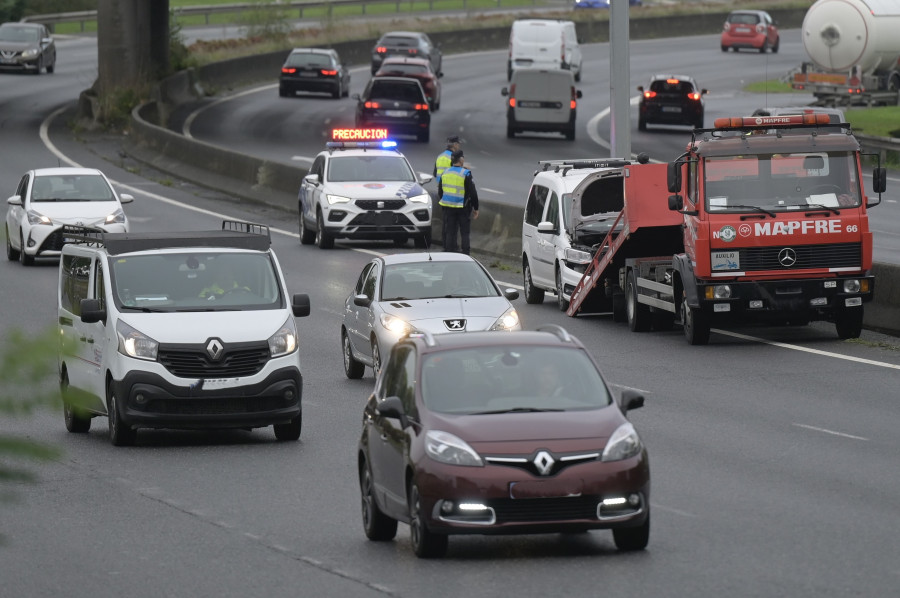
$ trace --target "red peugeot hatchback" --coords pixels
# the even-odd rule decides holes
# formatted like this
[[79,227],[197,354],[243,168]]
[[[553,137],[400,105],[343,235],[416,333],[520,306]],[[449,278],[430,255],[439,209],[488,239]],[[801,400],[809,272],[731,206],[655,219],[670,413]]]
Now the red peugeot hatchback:
[[722,52],[726,52],[730,49],[736,51],[742,48],[752,49],[764,54],[767,49],[771,49],[772,53],[777,53],[780,45],[780,39],[777,24],[767,12],[759,10],[736,10],[729,14],[724,24],[720,42]]
[[648,453],[625,412],[643,405],[644,397],[630,390],[614,397],[590,354],[578,340],[556,325],[504,334],[473,332],[462,335],[411,334],[395,344],[364,410],[357,461],[365,535],[372,541],[392,541],[400,521],[410,526],[413,551],[420,557],[440,557],[447,551],[449,535],[581,532],[609,528],[619,550],[641,550],[648,544],[650,520],[650,479]]

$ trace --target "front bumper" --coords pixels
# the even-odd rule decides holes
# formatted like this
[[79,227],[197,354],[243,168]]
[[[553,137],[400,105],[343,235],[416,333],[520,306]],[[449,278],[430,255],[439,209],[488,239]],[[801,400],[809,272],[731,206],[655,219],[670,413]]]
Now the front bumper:
[[[62,225],[33,225],[28,228],[23,229],[24,243],[23,251],[27,254],[37,257],[59,257],[63,246]],[[94,224],[88,225],[100,228],[106,232],[115,233],[121,233],[126,232],[126,224],[101,225]]]
[[432,234],[432,212],[430,203],[408,204],[398,210],[380,209],[369,210],[360,208],[353,202],[338,204],[323,207],[323,215],[325,228],[328,234],[337,237],[364,240],[395,239],[402,237],[421,237]]

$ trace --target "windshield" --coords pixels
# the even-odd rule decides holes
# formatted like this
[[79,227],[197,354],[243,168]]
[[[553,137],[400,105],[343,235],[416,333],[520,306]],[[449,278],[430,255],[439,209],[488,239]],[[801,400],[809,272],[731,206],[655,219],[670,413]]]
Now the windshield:
[[451,414],[470,414],[525,411],[576,411],[597,409],[610,405],[612,400],[607,387],[594,364],[583,350],[569,347],[500,345],[443,351],[425,356],[422,365],[422,396],[425,404],[432,411]]
[[804,210],[817,207],[838,209],[859,206],[861,197],[855,156],[848,152],[817,152],[809,153],[770,154],[739,156],[707,157],[705,161],[705,185],[706,209],[710,212],[746,212]]
[[473,261],[426,261],[413,263],[395,264],[386,266],[382,284],[381,296],[384,301],[403,299],[408,300],[450,297],[499,297],[499,292],[491,278],[481,266]]
[[38,30],[32,27],[0,26],[0,41],[16,42],[21,43],[38,43],[40,40],[40,35]]
[[34,179],[31,194],[31,200],[35,202],[50,201],[111,201],[115,199],[113,192],[106,180],[100,175],[54,175],[50,176],[39,176]]
[[384,181],[410,182],[416,180],[413,172],[407,161],[402,156],[392,156],[363,155],[359,156],[335,156],[328,161],[327,180],[331,182],[361,182]]
[[115,302],[120,309],[173,312],[178,311],[222,311],[242,309],[280,309],[283,304],[280,286],[270,257],[263,253],[223,252],[210,251],[202,253],[192,252],[110,257]]

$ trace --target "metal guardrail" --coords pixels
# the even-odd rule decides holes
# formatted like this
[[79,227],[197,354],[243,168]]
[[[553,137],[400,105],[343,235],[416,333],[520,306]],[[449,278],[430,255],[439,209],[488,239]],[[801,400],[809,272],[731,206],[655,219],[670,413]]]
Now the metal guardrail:
[[[373,6],[393,5],[395,13],[418,13],[435,11],[434,5],[437,0],[420,0],[415,3],[409,0],[321,0],[317,1],[298,1],[259,3],[245,3],[176,7],[171,9],[175,17],[204,16],[204,23],[209,26],[211,14],[234,14],[249,11],[280,11],[287,18],[292,18],[295,11],[298,19],[302,19],[309,15],[309,10],[326,8],[325,18],[333,18],[335,7],[360,7],[360,15],[384,13],[379,10],[373,10]],[[96,22],[97,11],[81,11],[27,16],[23,18],[22,22],[36,22],[46,25],[52,32],[55,25],[63,23],[80,23],[80,31],[85,32],[87,23]],[[516,8],[528,3],[520,0],[490,0],[494,8]],[[553,0],[530,0],[531,6],[554,4],[569,5],[569,1]],[[469,0],[462,0],[462,12],[468,11],[474,3]],[[428,10],[414,10],[414,6],[427,2]],[[477,2],[477,9],[484,9],[485,2]]]
[[853,134],[859,142],[862,149],[866,152],[879,153],[882,166],[886,163],[887,152],[895,152],[900,153],[900,139],[894,138],[867,135],[855,133]]

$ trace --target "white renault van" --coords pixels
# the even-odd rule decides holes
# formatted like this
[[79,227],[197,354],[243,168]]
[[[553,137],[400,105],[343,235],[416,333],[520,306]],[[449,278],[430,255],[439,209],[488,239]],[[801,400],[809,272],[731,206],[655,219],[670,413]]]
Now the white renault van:
[[281,269],[272,249],[268,226],[225,220],[221,230],[159,233],[111,233],[80,227],[65,227],[58,288],[59,376],[66,426],[70,432],[87,432],[94,416],[107,416],[110,441],[117,446],[134,444],[138,428],[202,429],[207,428],[254,428],[272,425],[277,440],[298,440],[302,424],[302,380],[295,318],[310,315],[309,296],[300,293],[289,297]]
[[513,22],[510,34],[507,79],[511,81],[513,72],[520,69],[534,68],[543,69],[567,69],[572,71],[576,82],[581,81],[582,67],[582,56],[574,22],[563,20],[539,19],[524,19]]
[[573,73],[567,70],[521,69],[514,72],[510,86],[502,88],[501,94],[508,97],[507,104],[507,137],[512,138],[518,133],[527,131],[544,132],[560,132],[569,140],[575,140],[577,100],[582,97],[582,92],[576,89]]

